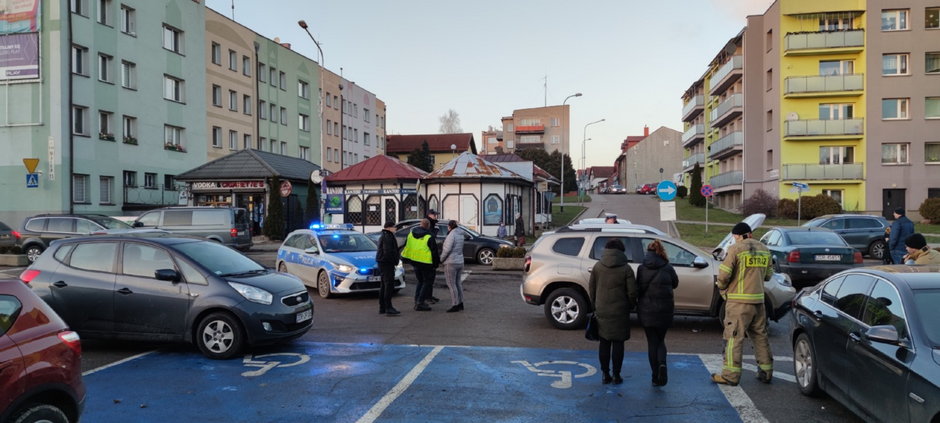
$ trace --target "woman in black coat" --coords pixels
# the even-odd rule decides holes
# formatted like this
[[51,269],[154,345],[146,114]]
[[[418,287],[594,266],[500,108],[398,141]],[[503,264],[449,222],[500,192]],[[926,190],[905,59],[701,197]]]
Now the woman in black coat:
[[[602,373],[602,384],[612,383],[617,384],[622,383],[621,370],[624,357],[624,342],[630,338],[629,314],[636,304],[637,288],[635,275],[624,253],[624,244],[618,239],[611,239],[605,246],[600,260],[593,266],[589,283],[589,293],[598,325],[599,339],[599,360]],[[611,363],[614,377],[610,377]]]
[[654,386],[664,386],[667,382],[667,373],[666,360],[667,352],[664,340],[668,328],[672,326],[674,309],[674,300],[673,291],[678,285],[678,278],[674,269],[668,262],[668,256],[659,240],[655,240],[648,245],[645,257],[642,264],[638,268],[637,283],[639,293],[637,311],[640,323],[644,328],[648,344],[648,354],[652,375],[652,382]]

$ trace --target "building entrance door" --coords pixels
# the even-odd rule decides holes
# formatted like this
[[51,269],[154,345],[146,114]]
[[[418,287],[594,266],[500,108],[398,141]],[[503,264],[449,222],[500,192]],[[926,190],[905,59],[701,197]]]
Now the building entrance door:
[[894,220],[893,211],[897,208],[904,208],[906,211],[905,193],[905,189],[883,189],[883,209],[882,213],[885,218],[890,220]]

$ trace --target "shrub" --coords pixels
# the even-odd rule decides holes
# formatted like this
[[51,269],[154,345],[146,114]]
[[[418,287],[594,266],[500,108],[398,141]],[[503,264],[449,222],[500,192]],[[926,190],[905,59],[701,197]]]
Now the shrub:
[[836,200],[829,196],[824,194],[820,194],[804,198],[803,197],[801,208],[802,211],[801,216],[802,219],[809,219],[828,214],[842,213],[842,209],[840,205]]
[[743,202],[742,207],[742,211],[745,216],[757,213],[762,213],[769,217],[775,216],[778,206],[778,200],[762,189],[758,189],[754,194]]
[[508,258],[512,257],[513,253],[514,247],[505,246],[501,246],[496,252],[495,256],[498,258]]
[[940,198],[927,198],[920,206],[918,210],[922,217],[928,220],[933,224],[940,223]]
[[780,199],[777,205],[776,216],[792,219],[797,219],[797,204],[796,200],[790,199]]
[[516,258],[524,258],[526,254],[527,250],[526,251],[525,247],[518,246],[518,247],[513,248],[512,255],[511,257]]
[[687,187],[683,186],[679,186],[678,188],[677,186],[677,195],[680,199],[684,199],[688,194],[688,190]]

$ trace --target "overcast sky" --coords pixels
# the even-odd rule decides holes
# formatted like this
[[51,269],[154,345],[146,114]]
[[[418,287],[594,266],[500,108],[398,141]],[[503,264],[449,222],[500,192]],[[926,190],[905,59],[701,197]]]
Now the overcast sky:
[[[387,130],[389,134],[437,133],[440,117],[452,108],[459,114],[463,131],[472,133],[480,148],[480,131],[500,125],[500,118],[517,109],[561,104],[567,96],[580,91],[584,95],[567,101],[571,108],[571,154],[580,161],[584,124],[601,119],[606,121],[587,127],[587,166],[612,165],[621,141],[628,135],[641,135],[645,124],[653,130],[663,126],[682,131],[680,95],[705,72],[707,64],[729,40],[744,27],[746,15],[763,13],[772,0],[499,0],[442,1],[438,0],[330,0],[234,0],[234,20],[269,38],[291,43],[293,49],[316,61],[316,48],[296,22],[303,18],[322,47],[326,67],[374,93],[387,104]],[[233,0],[206,0],[208,6],[231,18]]]

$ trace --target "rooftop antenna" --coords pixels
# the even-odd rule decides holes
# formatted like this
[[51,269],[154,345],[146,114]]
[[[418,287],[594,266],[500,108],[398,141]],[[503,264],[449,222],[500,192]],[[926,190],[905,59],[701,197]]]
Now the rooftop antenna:
[[547,107],[547,75],[545,75],[544,78],[544,83],[543,87],[544,91],[544,107]]
[[235,0],[231,0],[231,7],[232,19],[234,22],[235,18]]

